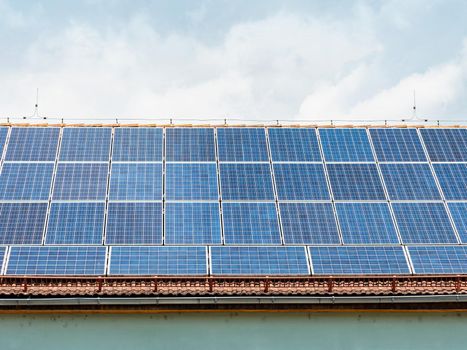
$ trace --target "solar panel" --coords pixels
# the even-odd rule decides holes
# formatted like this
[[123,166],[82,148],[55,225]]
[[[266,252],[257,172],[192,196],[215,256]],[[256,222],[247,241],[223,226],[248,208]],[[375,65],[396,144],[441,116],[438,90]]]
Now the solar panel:
[[64,129],[62,137],[60,152],[60,161],[108,161],[110,156],[111,134],[111,128],[106,128],[98,127],[94,128],[88,127],[69,127]]
[[386,198],[375,164],[328,164],[327,167],[332,190],[334,195],[334,199],[339,200],[385,200]]
[[166,166],[166,199],[171,200],[218,200],[218,192],[217,171],[215,163],[168,163]]
[[47,203],[0,203],[0,244],[41,244],[47,211]]
[[3,265],[6,251],[6,247],[0,247],[0,267],[4,266]]
[[395,200],[434,200],[441,199],[441,197],[434,179],[428,164],[380,164],[380,166],[390,199]]
[[269,128],[268,130],[272,161],[302,161],[311,162],[315,161],[320,162],[322,161],[321,157],[315,129],[297,128]]
[[230,163],[226,164],[220,164],[221,191],[223,200],[274,200],[274,195],[269,164],[237,164]]
[[47,228],[45,244],[102,244],[103,235],[105,203],[52,203]]
[[459,202],[457,203],[448,203],[448,206],[451,213],[452,218],[456,227],[462,243],[467,243],[467,202]]
[[104,200],[106,196],[108,165],[104,163],[94,163],[90,164],[76,163],[59,163],[55,180],[53,196],[53,199],[58,200]]
[[214,130],[211,128],[166,128],[166,161],[215,161],[215,153]]
[[339,244],[340,242],[336,221],[331,203],[279,203],[284,240],[286,244]]
[[313,270],[314,274],[323,275],[352,275],[369,274],[373,275],[382,274],[406,274],[411,273],[409,269],[402,247],[383,247],[361,246],[357,247],[341,246],[339,247],[310,247],[310,252]]
[[219,203],[167,203],[165,210],[165,244],[221,244],[221,226],[219,208]]
[[279,200],[329,200],[330,198],[325,176],[324,169],[322,164],[303,164],[298,163],[288,164],[283,163],[281,164],[274,164],[274,176],[276,184],[277,194]]
[[431,161],[436,162],[467,161],[467,129],[420,129],[421,134]]
[[421,143],[415,128],[404,129],[388,128],[383,129],[370,129],[370,133],[376,154],[377,158],[381,162],[426,162],[427,160]]
[[403,243],[425,244],[446,243],[458,243],[453,229],[450,223],[448,215],[442,203],[393,203],[392,205]]
[[265,131],[265,128],[218,128],[218,139],[219,161],[269,161]]
[[163,139],[163,128],[146,128],[134,127],[132,128],[115,128],[112,156],[112,161],[162,161]]
[[11,248],[8,264],[6,271],[6,275],[102,275],[105,273],[106,251],[106,247],[66,246],[17,246]]
[[0,155],[2,154],[6,140],[8,132],[8,128],[4,127],[0,127]]
[[341,229],[344,244],[395,244],[399,243],[397,235],[388,205],[385,203],[336,203],[337,214]]
[[162,246],[155,247],[136,246],[132,247],[111,247],[110,269],[109,272],[112,275],[207,275],[207,256],[206,247],[190,246],[192,247]]
[[158,202],[151,202],[147,203],[143,202],[128,202],[120,203],[110,202],[108,206],[108,213],[105,240],[106,244],[162,244],[162,204]]
[[120,163],[113,163],[111,170],[109,197],[112,200],[162,200],[162,164]]
[[4,163],[0,176],[0,200],[48,200],[51,188],[54,163]]
[[222,208],[223,212],[224,232],[225,244],[281,244],[281,240],[276,210],[275,203],[224,203]]
[[309,271],[306,254],[304,247],[284,246],[273,247],[249,246],[237,247],[239,246],[223,246],[221,247],[211,247],[211,269],[213,275],[308,275]]
[[6,155],[6,160],[11,161],[55,161],[59,137],[60,129],[58,128],[42,128],[20,127],[22,128],[12,127]]
[[374,161],[374,159],[368,137],[365,129],[343,129],[319,129],[320,138],[325,159],[329,162],[355,162]]
[[444,195],[447,200],[467,200],[467,164],[433,164],[434,169]]
[[419,274],[467,274],[467,246],[433,246],[427,247],[419,246],[417,247],[409,247],[408,249],[414,269],[414,273]]

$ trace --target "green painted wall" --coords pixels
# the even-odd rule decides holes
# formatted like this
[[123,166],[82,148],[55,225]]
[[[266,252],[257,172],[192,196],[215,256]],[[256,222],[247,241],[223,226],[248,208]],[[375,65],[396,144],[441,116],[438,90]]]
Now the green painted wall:
[[467,314],[459,313],[325,313],[172,313],[166,314],[109,315],[0,315],[0,349],[28,349],[35,350],[48,349],[86,349],[90,350],[117,349],[214,349],[218,350],[237,349],[285,349],[289,350],[306,349],[411,349],[467,349]]

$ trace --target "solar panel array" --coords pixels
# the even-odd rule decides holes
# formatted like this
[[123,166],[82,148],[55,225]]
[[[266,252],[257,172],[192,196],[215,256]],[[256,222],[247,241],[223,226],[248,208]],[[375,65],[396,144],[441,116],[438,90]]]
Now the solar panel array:
[[15,127],[0,127],[0,245],[1,273],[7,275],[263,275],[459,274],[467,273],[467,128],[383,128],[165,127]]

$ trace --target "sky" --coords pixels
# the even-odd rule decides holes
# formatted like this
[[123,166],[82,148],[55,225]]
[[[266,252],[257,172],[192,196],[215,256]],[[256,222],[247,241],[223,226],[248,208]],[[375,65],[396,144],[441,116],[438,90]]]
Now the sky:
[[172,118],[181,120],[192,118],[226,118],[234,120],[286,120],[303,121],[326,120],[397,120],[411,116],[415,90],[418,118],[449,121],[467,121],[467,2],[463,0],[311,1],[244,0],[156,1],[120,0],[48,1],[0,0],[0,117],[29,116],[33,114],[37,88],[39,88],[39,111],[42,116],[70,118]]

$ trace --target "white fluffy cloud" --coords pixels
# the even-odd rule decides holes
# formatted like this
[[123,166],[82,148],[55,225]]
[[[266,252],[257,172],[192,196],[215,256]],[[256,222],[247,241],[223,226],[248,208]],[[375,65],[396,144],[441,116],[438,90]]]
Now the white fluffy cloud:
[[[48,116],[93,118],[98,117],[180,117],[260,119],[302,119],[399,118],[409,113],[412,91],[416,88],[421,112],[431,115],[446,112],[446,106],[456,103],[466,91],[466,54],[462,53],[457,57],[424,71],[411,73],[395,82],[384,77],[389,74],[379,58],[385,54],[384,38],[373,28],[372,13],[363,6],[345,20],[305,15],[280,13],[268,18],[234,25],[225,34],[222,41],[215,44],[208,44],[189,35],[158,33],[150,24],[149,18],[141,14],[117,26],[100,28],[72,21],[60,32],[48,35],[39,32],[20,58],[8,69],[0,70],[0,79],[3,91],[0,97],[2,115],[25,115],[31,112],[36,87],[40,88],[41,113]],[[22,18],[20,14],[11,14],[13,23],[21,24]],[[399,19],[397,23],[401,26],[406,22]]]

